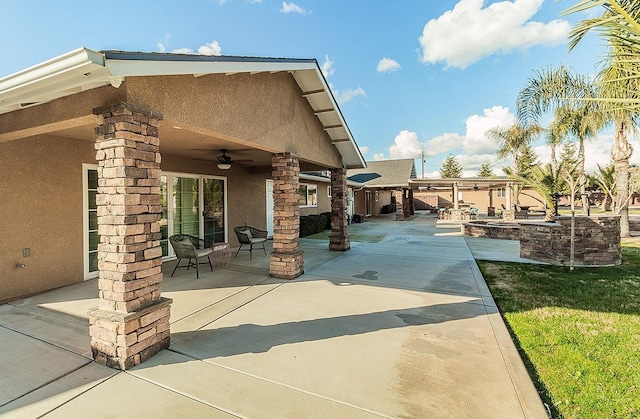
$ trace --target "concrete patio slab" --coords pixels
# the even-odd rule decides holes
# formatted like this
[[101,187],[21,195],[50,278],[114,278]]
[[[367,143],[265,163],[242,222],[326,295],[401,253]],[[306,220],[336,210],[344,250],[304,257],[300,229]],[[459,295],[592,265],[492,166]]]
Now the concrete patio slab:
[[77,369],[72,371],[58,379],[23,396],[17,399],[12,402],[0,407],[0,416],[7,419],[12,418],[20,419],[29,418],[36,418],[54,410],[59,406],[75,398],[109,378],[117,374],[117,371],[92,362]]
[[2,372],[0,376],[0,407],[20,397],[64,376],[70,372],[92,362],[92,359],[87,358],[26,335],[8,329],[0,326],[0,351],[2,363]]
[[92,360],[89,331],[89,323],[85,313],[85,319],[77,318],[69,322],[69,315],[59,316],[55,310],[46,310],[37,306],[33,309],[29,307],[16,307],[9,304],[0,306],[0,326],[27,336],[48,342],[55,346],[59,347],[83,356]]
[[193,398],[212,406],[218,407],[237,417],[312,418],[360,418],[381,417],[367,411],[274,382],[250,375],[244,372],[197,360],[169,351],[165,351],[146,363],[130,371],[132,375],[166,388],[180,394],[188,394]]
[[[171,346],[171,350],[281,385],[388,417],[458,417],[461,409],[468,412],[468,417],[516,417],[522,413],[502,357],[496,347],[491,325],[486,316],[486,310],[478,299],[456,296],[434,295],[358,285],[340,286],[328,281],[319,280],[285,284],[254,303],[248,304]],[[496,394],[508,395],[499,404],[486,403]],[[468,382],[469,371],[473,371],[475,378]],[[480,387],[474,384],[480,377],[483,383]],[[272,308],[267,313],[262,310],[265,305]]]
[[90,417],[94,411],[96,417],[124,418],[232,418],[236,416],[227,413],[188,395],[181,394],[137,377],[128,373],[119,373],[91,388],[89,390],[61,405],[44,417],[65,419]]
[[327,240],[301,239],[305,257],[305,274],[292,282],[268,278],[269,257],[233,258],[229,267],[203,271],[199,280],[192,271],[179,270],[173,278],[168,278],[175,262],[164,263],[163,295],[173,299],[171,322],[172,346],[131,371],[121,372],[100,367],[88,358],[87,308],[97,305],[97,281],[89,281],[0,306],[0,359],[4,365],[16,365],[0,376],[0,412],[15,417],[86,417],[88,411],[102,417],[316,417],[543,418],[547,416],[464,238],[441,235],[434,216],[419,214],[409,220],[370,219],[352,227],[364,241],[354,242],[349,252],[329,252]]

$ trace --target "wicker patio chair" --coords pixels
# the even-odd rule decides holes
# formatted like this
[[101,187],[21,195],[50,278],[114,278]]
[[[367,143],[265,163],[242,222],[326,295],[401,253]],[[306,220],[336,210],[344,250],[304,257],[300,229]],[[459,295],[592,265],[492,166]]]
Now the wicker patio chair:
[[[178,267],[194,268],[196,269],[196,278],[199,278],[199,271],[198,266],[201,264],[209,264],[211,271],[213,271],[213,268],[210,257],[213,251],[211,248],[205,248],[204,240],[198,238],[190,235],[179,234],[169,237],[170,242],[178,259],[178,261],[171,275],[172,278]],[[182,259],[188,260],[187,265],[179,266]],[[207,261],[199,262],[199,258],[206,258]]]
[[[244,225],[246,226],[238,226],[234,227],[234,231],[238,239],[240,246],[234,257],[238,257],[237,256],[241,250],[245,250],[250,252],[250,259],[252,259],[252,253],[254,245],[261,244],[263,250],[266,257],[266,252],[265,243],[267,240],[268,232],[252,227]],[[247,250],[242,248],[246,245],[250,246]]]

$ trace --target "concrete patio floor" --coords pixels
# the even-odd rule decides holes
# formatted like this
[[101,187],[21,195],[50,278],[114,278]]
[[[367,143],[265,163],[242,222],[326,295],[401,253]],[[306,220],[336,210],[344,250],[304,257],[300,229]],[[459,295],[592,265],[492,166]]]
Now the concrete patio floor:
[[435,215],[420,214],[408,221],[397,222],[382,218],[350,226],[353,236],[382,238],[376,242],[353,242],[349,252],[328,252],[327,240],[301,239],[305,255],[305,275],[291,282],[268,277],[268,258],[259,250],[250,262],[248,252],[242,252],[227,268],[203,269],[197,281],[193,270],[180,269],[169,279],[175,261],[164,264],[163,295],[174,300],[171,310],[172,346],[138,367],[122,373],[99,365],[91,360],[87,310],[97,304],[97,281],[88,281],[0,306],[0,358],[4,367],[0,378],[0,416],[26,418],[133,417],[212,417],[343,418],[378,417],[451,418],[546,418],[546,412],[513,344],[464,238],[459,233],[437,229]]

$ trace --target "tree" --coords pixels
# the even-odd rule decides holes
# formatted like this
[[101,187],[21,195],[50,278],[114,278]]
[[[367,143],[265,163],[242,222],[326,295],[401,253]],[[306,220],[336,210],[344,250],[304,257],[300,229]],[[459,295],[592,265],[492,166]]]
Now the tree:
[[[570,134],[579,145],[577,170],[578,176],[577,184],[581,189],[583,215],[587,215],[588,200],[584,189],[586,184],[585,165],[585,142],[596,135],[605,125],[607,121],[606,115],[599,112],[598,102],[578,100],[581,98],[594,96],[597,92],[594,84],[585,76],[577,75],[563,66],[559,68],[550,67],[535,73],[534,77],[529,78],[527,85],[518,95],[518,115],[524,124],[537,123],[543,113],[550,110],[554,110],[554,119],[550,128],[552,142],[560,142],[560,137],[564,137]],[[556,150],[552,146],[552,153]]]
[[[487,137],[495,141],[499,147],[497,154],[497,158],[504,158],[511,155],[512,161],[512,166],[513,174],[517,176],[523,174],[519,171],[522,167],[519,163],[520,158],[523,154],[523,152],[528,153],[527,148],[536,136],[543,132],[543,128],[537,124],[532,124],[526,127],[518,123],[508,127],[495,127],[486,132]],[[514,190],[516,204],[518,201],[519,192],[517,186]]]
[[533,148],[530,144],[528,144],[522,148],[520,156],[518,162],[517,173],[524,177],[528,177],[531,172],[532,168],[538,165],[538,157]]
[[595,183],[602,192],[604,196],[601,205],[601,209],[605,211],[611,210],[611,206],[615,195],[615,165],[612,163],[604,167],[603,167],[598,164],[598,172],[590,176],[593,183]]
[[463,168],[452,153],[443,161],[440,171],[441,178],[457,178],[461,177]]
[[478,174],[479,177],[492,177],[494,176],[493,171],[491,165],[489,161],[484,161],[486,162],[483,162],[479,171]]
[[486,135],[497,143],[499,147],[497,154],[497,158],[504,158],[511,155],[512,161],[512,167],[517,174],[520,174],[518,170],[520,157],[523,151],[533,140],[537,136],[544,130],[537,123],[526,127],[518,123],[508,127],[499,127],[490,129]]
[[640,58],[640,3],[636,0],[582,0],[564,13],[575,13],[597,6],[602,6],[604,11],[600,17],[581,20],[570,34],[570,50],[575,47],[589,31],[596,30],[609,44],[609,55],[602,69],[598,74],[599,90],[597,95],[584,97],[586,101],[598,103],[615,126],[614,142],[611,153],[615,168],[616,197],[615,201],[623,204],[619,209],[621,217],[621,237],[630,237],[629,225],[628,204],[631,184],[630,180],[629,163],[633,150],[627,139],[628,130],[635,128],[640,108],[640,70],[637,63]]
[[507,168],[506,173],[520,182],[536,191],[542,198],[542,202],[546,208],[545,221],[553,221],[556,209],[556,202],[553,198],[553,195],[562,191],[563,182],[559,173],[552,171],[551,164],[543,165],[538,164],[530,168],[528,176],[523,176],[517,175]]

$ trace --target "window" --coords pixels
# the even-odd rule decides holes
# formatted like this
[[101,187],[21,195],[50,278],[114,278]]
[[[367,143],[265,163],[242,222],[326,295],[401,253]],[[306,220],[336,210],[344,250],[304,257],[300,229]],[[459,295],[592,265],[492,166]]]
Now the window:
[[97,166],[84,164],[83,167],[84,177],[83,175],[84,207],[84,276],[87,279],[96,277],[98,273],[98,245],[99,241],[97,217],[97,209],[96,200],[98,184]]
[[497,189],[497,197],[500,198],[505,198],[505,188],[501,188]]
[[299,205],[302,207],[313,207],[317,206],[317,186],[315,185],[304,184],[300,184],[298,194],[299,192]]

